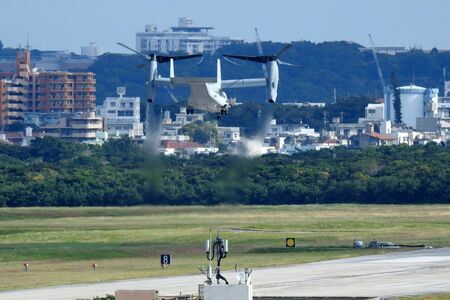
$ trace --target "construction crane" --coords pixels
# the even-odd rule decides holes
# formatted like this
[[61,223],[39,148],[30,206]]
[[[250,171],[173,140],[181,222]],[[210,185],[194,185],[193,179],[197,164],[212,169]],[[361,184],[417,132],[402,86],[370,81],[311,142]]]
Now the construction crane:
[[376,65],[378,73],[378,74],[382,87],[383,92],[384,94],[387,89],[387,88],[383,75],[379,62],[377,55],[374,42],[372,37],[370,33],[369,36],[368,34],[369,38],[370,39],[372,52]]

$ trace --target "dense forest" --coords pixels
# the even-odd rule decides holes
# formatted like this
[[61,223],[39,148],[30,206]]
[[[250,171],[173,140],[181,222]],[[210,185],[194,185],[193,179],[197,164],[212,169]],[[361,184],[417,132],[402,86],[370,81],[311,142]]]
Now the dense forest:
[[29,148],[0,144],[0,206],[83,206],[158,204],[185,205],[195,204],[214,205],[225,203],[256,204],[270,204],[349,203],[450,203],[450,149],[432,143],[425,146],[405,146],[385,147],[362,150],[339,149],[304,152],[292,156],[268,155],[252,159],[246,159],[235,156],[203,156],[193,157],[189,160],[172,157],[152,157],[128,139],[110,140],[101,147],[61,141],[50,137],[35,140]]

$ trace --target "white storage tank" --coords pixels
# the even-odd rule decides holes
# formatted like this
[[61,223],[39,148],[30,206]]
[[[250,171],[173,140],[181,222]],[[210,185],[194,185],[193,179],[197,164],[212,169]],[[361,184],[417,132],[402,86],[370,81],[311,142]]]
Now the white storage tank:
[[[425,106],[433,97],[437,97],[438,89],[429,89],[411,84],[407,86],[397,87],[400,92],[402,117],[403,123],[410,127],[415,128],[417,127],[417,118],[421,118],[425,117]],[[395,114],[393,106],[394,99],[394,95],[393,90],[389,90],[385,95],[385,119],[394,122],[395,120]]]
[[402,117],[403,121],[407,126],[415,128],[417,127],[417,123],[416,119],[424,117],[424,112],[425,96],[426,88],[420,87],[412,84],[408,86],[399,87],[401,100],[402,109]]

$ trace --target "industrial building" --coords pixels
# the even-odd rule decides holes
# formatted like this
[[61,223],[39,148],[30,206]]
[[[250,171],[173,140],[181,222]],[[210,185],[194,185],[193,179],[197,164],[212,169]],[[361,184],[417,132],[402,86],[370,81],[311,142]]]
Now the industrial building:
[[136,49],[140,52],[154,52],[158,53],[179,52],[183,52],[189,54],[203,52],[213,52],[222,47],[230,44],[244,42],[241,38],[222,37],[212,36],[209,32],[213,27],[196,26],[195,27],[191,18],[183,17],[178,17],[178,25],[167,30],[161,31],[154,25],[145,25],[145,32],[136,32]]
[[144,135],[144,127],[142,122],[140,122],[140,97],[124,97],[126,92],[125,87],[118,87],[117,89],[118,97],[107,97],[103,103],[103,105],[96,108],[97,115],[104,118],[106,132],[112,137],[128,136],[132,138],[142,138]]
[[26,112],[39,112],[43,113],[50,112],[90,112],[94,110],[96,97],[95,96],[95,74],[91,72],[48,71],[37,69],[31,69],[31,58],[30,51],[27,49],[17,53],[16,62],[16,69],[14,73],[10,74],[9,78],[0,79],[0,124],[5,125],[23,121]]
[[[401,103],[402,121],[407,128],[397,128],[391,132],[397,135],[398,142],[412,145],[416,141],[420,141],[424,136],[429,136],[428,140],[439,141],[447,141],[450,137],[450,97],[447,96],[450,94],[450,82],[445,81],[443,97],[439,97],[439,89],[435,88],[426,88],[418,86],[412,84],[408,86],[399,87]],[[385,94],[385,101],[384,105],[385,111],[385,119],[393,121],[395,116],[393,108],[394,96],[393,90],[388,90]],[[416,130],[423,135],[417,135]]]
[[[411,84],[412,85],[399,87],[401,103],[401,110],[403,119],[403,123],[409,127],[416,129],[417,127],[417,118],[430,118],[437,117],[438,111],[438,99],[439,89],[431,89],[418,86]],[[393,106],[394,98],[394,92],[390,88],[385,95],[385,119],[394,122],[394,110]]]

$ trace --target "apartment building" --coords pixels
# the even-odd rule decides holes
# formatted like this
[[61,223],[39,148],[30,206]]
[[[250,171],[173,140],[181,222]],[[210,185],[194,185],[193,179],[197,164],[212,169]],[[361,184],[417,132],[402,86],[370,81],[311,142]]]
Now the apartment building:
[[31,69],[31,62],[30,51],[28,49],[17,53],[16,60],[16,71],[12,77],[5,79],[0,79],[0,125],[6,125],[18,122],[23,122],[25,112],[92,112],[95,108],[95,74],[91,72],[75,72],[45,71],[37,69]]
[[98,134],[102,132],[104,128],[103,118],[96,116],[94,112],[86,112],[88,113],[73,114],[61,116],[56,123],[48,123],[40,127],[41,132],[41,136],[51,136],[63,139],[63,140],[79,142],[97,142],[98,138]]
[[96,108],[97,115],[103,117],[105,121],[105,129],[111,137],[128,136],[132,138],[141,138],[144,134],[144,129],[143,124],[140,120],[140,97],[124,97],[126,91],[125,87],[118,87],[117,89],[118,97],[107,97],[103,103],[103,105]]
[[95,75],[90,72],[73,73],[69,72],[37,72],[33,74],[33,82],[28,104],[28,110],[34,112],[89,112],[95,110]]

